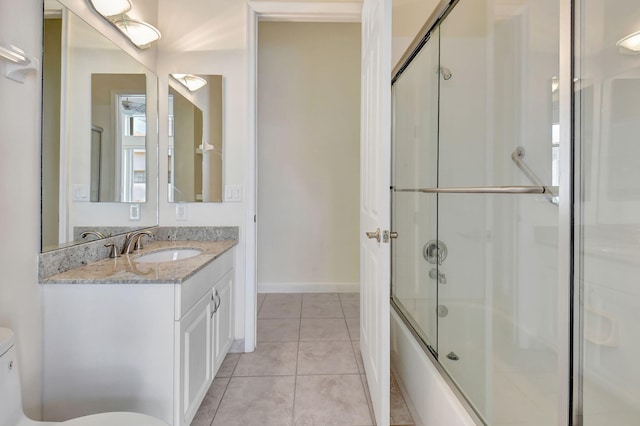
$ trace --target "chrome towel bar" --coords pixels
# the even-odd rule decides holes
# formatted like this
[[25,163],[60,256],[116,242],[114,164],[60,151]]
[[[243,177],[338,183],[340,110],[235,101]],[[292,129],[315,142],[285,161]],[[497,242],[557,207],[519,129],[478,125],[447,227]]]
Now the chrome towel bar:
[[511,155],[512,160],[518,167],[535,185],[533,186],[503,186],[481,187],[464,187],[414,188],[398,188],[392,187],[393,192],[411,192],[443,194],[540,194],[544,195],[549,202],[557,206],[558,202],[556,199],[558,192],[558,187],[544,185],[538,176],[529,167],[523,160],[526,151],[521,147],[517,147]]
[[412,192],[444,194],[460,193],[479,194],[553,194],[552,189],[545,186],[495,186],[493,187],[454,187],[432,188],[419,188],[415,189],[403,188],[392,188],[396,192]]
[[528,177],[530,181],[536,185],[544,187],[547,200],[551,203],[557,206],[558,202],[556,198],[558,191],[553,191],[551,188],[544,185],[541,180],[529,166],[525,163],[523,159],[525,155],[525,151],[523,147],[519,146],[513,152],[511,156],[513,161],[524,174]]

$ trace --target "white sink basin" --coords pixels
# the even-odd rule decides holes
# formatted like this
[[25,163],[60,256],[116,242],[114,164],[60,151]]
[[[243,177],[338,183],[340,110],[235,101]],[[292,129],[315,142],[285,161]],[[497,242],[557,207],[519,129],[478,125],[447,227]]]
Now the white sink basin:
[[169,262],[186,259],[199,255],[203,251],[199,249],[185,248],[171,248],[146,254],[135,258],[134,261],[140,263],[146,263]]

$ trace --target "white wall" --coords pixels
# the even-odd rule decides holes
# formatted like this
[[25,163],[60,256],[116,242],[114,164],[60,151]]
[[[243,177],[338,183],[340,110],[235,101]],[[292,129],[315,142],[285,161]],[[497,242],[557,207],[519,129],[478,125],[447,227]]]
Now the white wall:
[[[223,142],[224,162],[223,181],[227,184],[240,185],[246,189],[246,146],[247,142],[246,99],[246,2],[221,0],[189,0],[178,2],[171,0],[158,0],[158,25],[164,35],[159,43],[159,55],[157,73],[159,77],[159,117],[168,117],[168,74],[173,73],[188,73],[210,75],[223,75]],[[239,243],[236,247],[235,281],[236,311],[236,339],[244,339],[245,317],[245,234],[246,196],[243,192],[242,202],[206,203],[187,203],[188,221],[175,221],[175,204],[168,203],[167,185],[160,185],[159,198],[159,223],[163,226],[240,226]],[[168,146],[168,123],[166,119],[159,119],[159,180],[166,183],[167,169],[166,157]]]
[[[17,336],[17,350],[23,390],[23,404],[27,414],[36,419],[41,417],[42,361],[42,312],[41,293],[37,278],[37,257],[40,241],[40,172],[39,167],[41,82],[39,74],[30,74],[23,85],[3,77],[5,62],[0,61],[0,162],[0,196],[3,200],[3,208],[0,214],[0,233],[4,240],[0,265],[2,276],[0,283],[0,326],[12,328]],[[40,57],[42,28],[42,2],[34,0],[26,1],[0,0],[0,42],[18,46],[31,55]]]
[[315,285],[315,290],[345,289],[353,292],[358,286],[359,174],[360,24],[268,22],[260,22],[258,34],[258,291],[296,290]]

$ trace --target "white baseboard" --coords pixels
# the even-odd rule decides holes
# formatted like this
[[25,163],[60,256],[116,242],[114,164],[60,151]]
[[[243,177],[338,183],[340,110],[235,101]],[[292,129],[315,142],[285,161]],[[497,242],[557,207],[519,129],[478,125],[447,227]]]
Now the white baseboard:
[[235,339],[232,344],[228,352],[231,353],[243,353],[246,351],[244,350],[245,344],[245,339]]
[[323,282],[293,283],[284,283],[264,282],[258,284],[257,292],[260,293],[340,293],[359,292],[359,282]]

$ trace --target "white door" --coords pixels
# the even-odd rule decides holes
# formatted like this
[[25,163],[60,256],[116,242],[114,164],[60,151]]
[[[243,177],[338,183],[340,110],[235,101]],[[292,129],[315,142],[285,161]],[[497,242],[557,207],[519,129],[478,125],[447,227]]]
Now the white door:
[[[361,148],[360,231],[361,350],[377,424],[381,426],[389,424],[390,348],[389,324],[390,320],[390,245],[385,235],[390,226],[390,162],[391,108],[391,0],[364,0],[362,18]],[[379,232],[379,239],[367,237],[366,232],[372,233]]]

